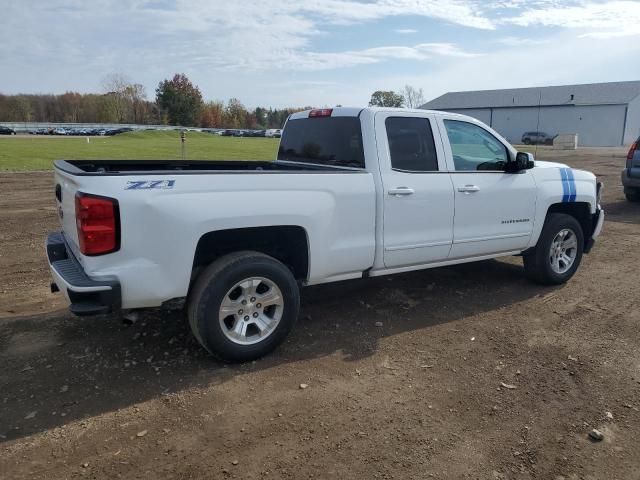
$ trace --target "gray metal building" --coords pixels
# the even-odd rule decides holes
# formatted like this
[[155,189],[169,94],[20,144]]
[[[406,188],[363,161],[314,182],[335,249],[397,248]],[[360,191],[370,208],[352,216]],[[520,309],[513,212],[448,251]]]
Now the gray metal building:
[[524,132],[541,131],[551,135],[564,134],[578,134],[578,146],[615,146],[628,145],[640,136],[640,81],[591,84],[477,91],[447,93],[423,105],[422,109],[441,110],[469,115],[491,126],[512,143],[520,143]]

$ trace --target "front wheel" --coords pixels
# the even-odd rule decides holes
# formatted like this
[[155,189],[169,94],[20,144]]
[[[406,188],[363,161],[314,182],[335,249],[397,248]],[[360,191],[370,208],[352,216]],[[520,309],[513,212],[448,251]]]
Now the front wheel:
[[525,272],[529,278],[537,283],[548,285],[558,285],[566,282],[574,275],[578,268],[583,254],[584,240],[583,232],[580,223],[572,216],[560,213],[551,213],[547,217],[537,244],[535,248],[523,256]]
[[299,289],[291,271],[276,259],[258,252],[245,251],[228,254],[209,265],[199,276],[189,297],[188,306],[188,317],[193,334],[203,347],[213,355],[225,361],[242,362],[256,359],[272,351],[285,339],[297,319],[299,308]]

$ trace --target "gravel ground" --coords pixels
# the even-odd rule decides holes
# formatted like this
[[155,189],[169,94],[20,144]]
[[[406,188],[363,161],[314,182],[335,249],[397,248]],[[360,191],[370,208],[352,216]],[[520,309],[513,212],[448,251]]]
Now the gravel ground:
[[[44,235],[57,227],[51,173],[0,173],[0,470],[0,477],[15,479],[113,478],[178,479],[258,478],[537,479],[640,479],[640,348],[638,286],[640,258],[640,205],[625,202],[619,180],[624,154],[597,149],[557,153],[541,148],[537,158],[558,158],[573,166],[594,171],[606,184],[604,207],[608,215],[602,236],[570,284],[557,288],[541,287],[525,281],[518,257],[304,290],[301,320],[285,344],[269,357],[249,364],[226,366],[208,357],[194,342],[180,313],[147,312],[132,326],[112,317],[76,318],[69,314],[59,294],[51,295],[43,248]],[[595,427],[604,437],[598,443],[588,437]]]

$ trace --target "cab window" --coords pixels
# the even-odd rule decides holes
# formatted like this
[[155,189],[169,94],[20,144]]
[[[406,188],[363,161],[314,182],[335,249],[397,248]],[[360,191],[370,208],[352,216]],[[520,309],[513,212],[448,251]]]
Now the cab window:
[[365,163],[360,118],[356,117],[320,117],[288,120],[282,134],[277,159],[292,162],[299,162],[335,166],[342,166],[356,168],[365,168]]
[[447,134],[451,148],[456,171],[503,171],[509,158],[506,146],[487,131],[477,125],[463,121],[449,120],[444,120]]
[[437,157],[433,135],[429,119],[416,117],[388,117],[385,122],[392,168],[396,170],[411,172],[423,172],[438,171]]

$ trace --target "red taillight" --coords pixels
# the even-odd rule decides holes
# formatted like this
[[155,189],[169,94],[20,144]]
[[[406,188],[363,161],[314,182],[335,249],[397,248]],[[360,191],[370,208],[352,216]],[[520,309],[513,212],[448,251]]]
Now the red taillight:
[[329,108],[327,109],[321,109],[311,110],[309,113],[309,118],[320,117],[330,117],[332,113],[333,109]]
[[635,152],[635,150],[639,147],[637,142],[632,144],[629,151],[627,156],[627,160],[632,160],[634,156]]
[[119,210],[117,200],[111,198],[96,196],[77,192],[75,199],[76,221],[79,243],[81,253],[89,256],[110,253],[119,249]]

